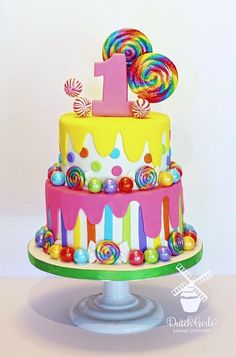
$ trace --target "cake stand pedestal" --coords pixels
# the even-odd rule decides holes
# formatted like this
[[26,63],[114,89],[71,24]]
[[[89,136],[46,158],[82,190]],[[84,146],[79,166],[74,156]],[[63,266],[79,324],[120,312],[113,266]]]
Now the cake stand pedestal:
[[85,298],[73,306],[70,311],[70,317],[73,324],[87,330],[101,333],[114,334],[124,334],[144,331],[158,325],[162,322],[164,315],[162,307],[156,302],[148,298],[130,293],[129,288],[129,280],[141,280],[176,273],[176,267],[180,262],[186,269],[198,263],[201,259],[203,252],[202,242],[199,239],[193,251],[186,252],[176,257],[172,257],[170,261],[165,263],[161,262],[154,264],[144,264],[140,266],[133,266],[129,264],[115,265],[105,266],[99,263],[80,265],[73,263],[65,263],[58,260],[54,260],[41,249],[35,246],[34,240],[31,240],[28,246],[28,255],[31,263],[38,268],[49,273],[72,278],[82,279],[103,280],[103,290],[102,294],[94,295]]

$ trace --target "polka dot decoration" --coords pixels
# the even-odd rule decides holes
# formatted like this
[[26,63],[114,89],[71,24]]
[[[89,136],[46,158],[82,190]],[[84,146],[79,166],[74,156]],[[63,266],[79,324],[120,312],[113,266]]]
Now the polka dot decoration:
[[100,171],[102,166],[100,162],[98,161],[93,161],[91,164],[91,169],[96,172]]
[[118,148],[114,148],[110,155],[110,156],[112,159],[116,159],[119,158],[120,154],[120,150]]
[[73,163],[75,160],[75,156],[73,152],[70,152],[67,154],[67,158],[68,162]]
[[85,158],[89,156],[89,152],[87,148],[83,147],[81,151],[80,152],[80,157]]
[[152,161],[152,155],[149,153],[147,153],[144,157],[145,164],[146,163],[151,163]]
[[121,166],[114,166],[111,171],[113,172],[111,173],[115,176],[120,176],[122,174],[122,170]]

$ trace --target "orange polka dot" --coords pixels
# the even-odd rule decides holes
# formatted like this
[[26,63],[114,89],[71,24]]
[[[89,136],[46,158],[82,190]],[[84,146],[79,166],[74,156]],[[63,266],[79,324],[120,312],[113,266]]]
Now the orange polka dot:
[[84,158],[88,157],[89,153],[88,149],[84,147],[83,147],[81,151],[80,150],[80,155],[83,159]]
[[151,163],[152,161],[152,155],[149,153],[144,156],[144,161],[147,163]]

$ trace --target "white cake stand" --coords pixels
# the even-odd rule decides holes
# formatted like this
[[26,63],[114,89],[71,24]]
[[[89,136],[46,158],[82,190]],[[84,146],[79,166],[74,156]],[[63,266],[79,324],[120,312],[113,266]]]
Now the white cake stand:
[[154,264],[145,264],[135,267],[129,264],[115,265],[106,266],[99,263],[80,265],[73,263],[65,263],[58,260],[54,260],[41,249],[35,246],[34,240],[31,240],[28,246],[28,255],[31,263],[38,268],[49,273],[71,278],[84,279],[100,280],[104,281],[103,286],[103,293],[87,297],[75,304],[70,311],[70,317],[73,324],[87,330],[100,333],[113,334],[124,334],[144,331],[159,325],[162,321],[164,317],[164,313],[162,307],[156,302],[148,298],[130,293],[129,286],[129,280],[141,280],[176,273],[176,266],[181,262],[186,269],[198,263],[201,259],[203,252],[203,245],[199,239],[193,251],[185,252],[177,257],[172,257],[170,261],[165,263],[161,262]]

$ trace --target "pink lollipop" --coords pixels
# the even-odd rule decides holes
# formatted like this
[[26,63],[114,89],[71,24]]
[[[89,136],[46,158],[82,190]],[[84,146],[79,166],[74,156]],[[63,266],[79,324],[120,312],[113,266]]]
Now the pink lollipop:
[[67,95],[71,97],[78,97],[80,94],[82,90],[82,85],[80,81],[74,78],[72,79],[68,79],[64,84],[64,90]]

